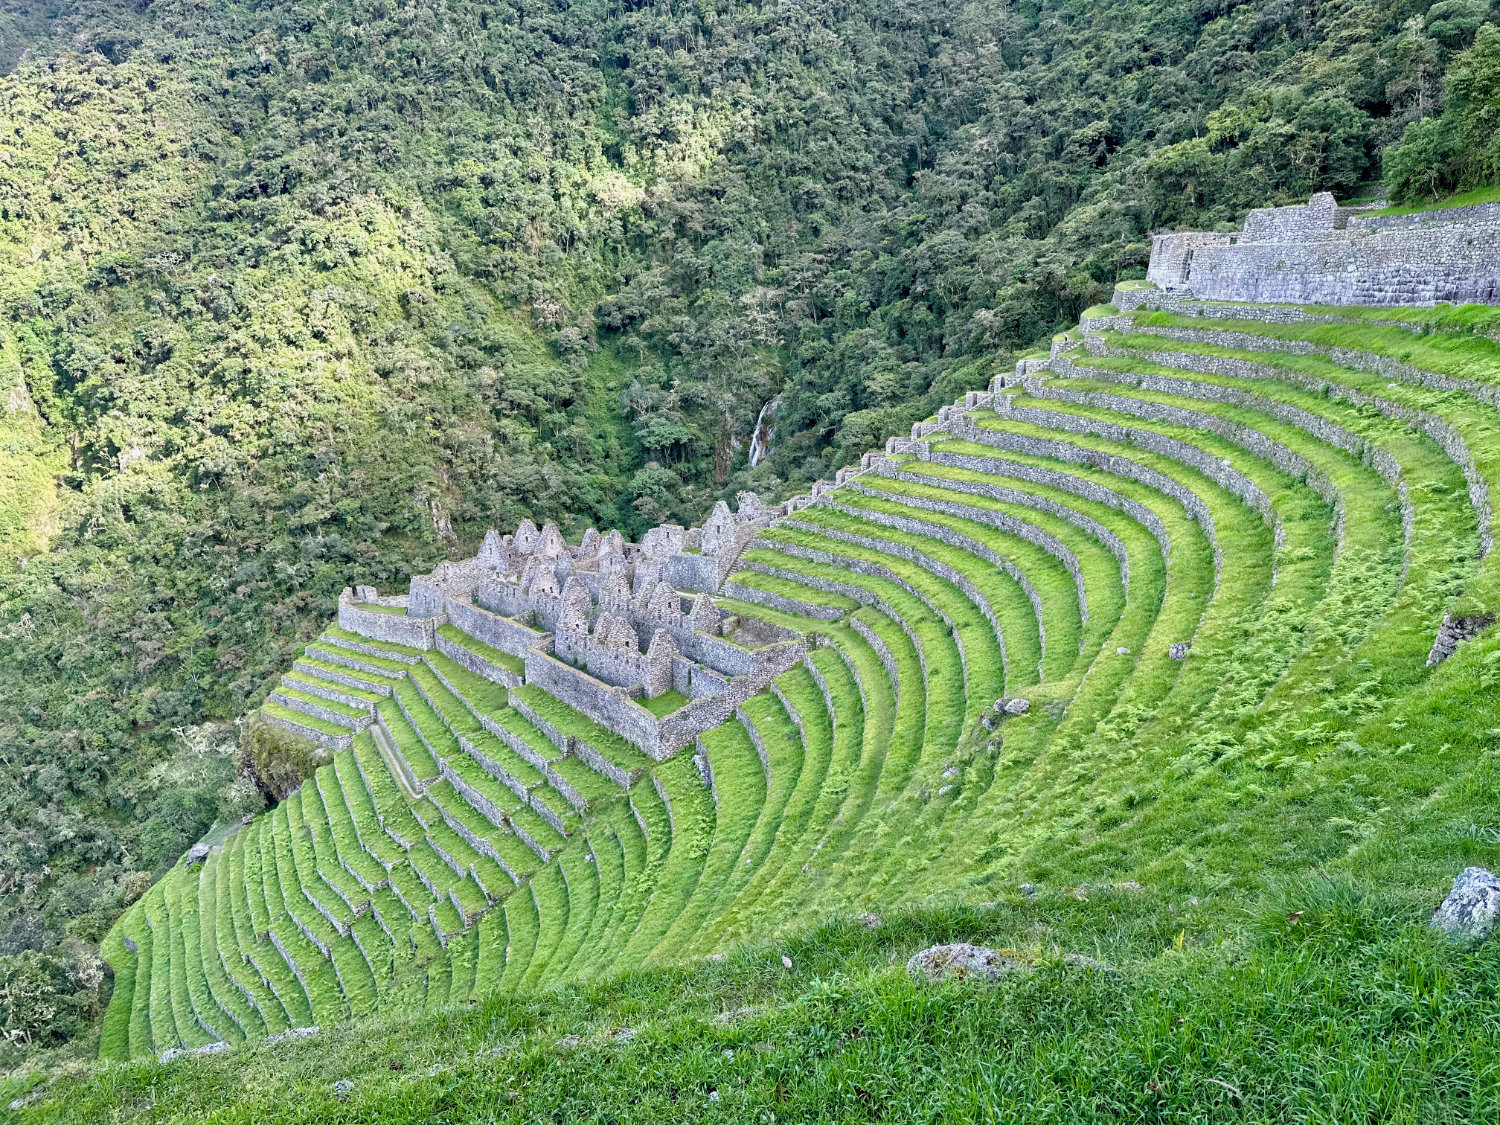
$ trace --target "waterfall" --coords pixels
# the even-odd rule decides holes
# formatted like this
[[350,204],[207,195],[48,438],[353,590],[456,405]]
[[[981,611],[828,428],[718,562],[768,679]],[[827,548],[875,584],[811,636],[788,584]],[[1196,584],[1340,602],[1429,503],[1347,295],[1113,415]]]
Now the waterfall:
[[769,421],[775,415],[780,397],[779,393],[764,404],[759,413],[753,430],[748,460],[749,467],[753,469],[764,459],[770,442],[774,437],[776,427]]

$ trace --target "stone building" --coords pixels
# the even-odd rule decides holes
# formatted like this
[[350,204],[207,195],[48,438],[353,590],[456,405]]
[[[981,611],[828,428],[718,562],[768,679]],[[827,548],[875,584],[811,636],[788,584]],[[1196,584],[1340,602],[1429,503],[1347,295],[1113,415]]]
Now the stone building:
[[1362,214],[1358,209],[1340,208],[1330,193],[1320,193],[1303,205],[1252,210],[1239,233],[1187,232],[1155,235],[1147,279],[1164,291],[1187,290],[1201,300],[1341,305],[1425,306],[1436,302],[1500,304],[1500,203],[1388,216]]
[[[568,546],[556,526],[524,520],[511,535],[488,531],[475,558],[440,564],[432,573],[412,577],[406,596],[383,597],[367,586],[345,591],[339,606],[339,626],[363,636],[441,652],[479,674],[506,686],[535,685],[630,741],[654,758],[666,758],[733,714],[733,709],[803,657],[806,641],[799,634],[758,632],[754,645],[722,637],[725,614],[712,599],[748,544],[782,509],[768,509],[754,493],[741,493],[736,513],[721,500],[700,529],[667,524],[650,530],[639,544],[628,543],[618,531],[587,531],[577,546]],[[442,630],[446,625],[523,663],[523,674],[482,656]],[[680,706],[659,716],[642,704],[675,692],[684,697]]]

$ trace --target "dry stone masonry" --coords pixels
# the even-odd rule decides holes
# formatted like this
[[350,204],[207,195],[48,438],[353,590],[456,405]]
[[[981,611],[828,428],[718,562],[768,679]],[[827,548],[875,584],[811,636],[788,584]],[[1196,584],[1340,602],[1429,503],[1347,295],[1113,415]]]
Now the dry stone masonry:
[[1339,207],[1330,193],[1320,193],[1304,205],[1251,210],[1239,234],[1188,232],[1155,235],[1147,279],[1165,291],[1190,290],[1199,300],[1334,305],[1419,306],[1440,303],[1500,302],[1500,202],[1398,216],[1367,216]]
[[[724,635],[728,616],[714,600],[747,544],[786,507],[767,508],[754,493],[741,493],[737,513],[721,500],[700,529],[665,524],[647,533],[640,544],[627,543],[619,532],[587,530],[578,546],[567,545],[556,526],[524,520],[511,535],[488,532],[475,558],[441,564],[433,573],[412,577],[407,595],[383,596],[367,585],[346,590],[339,600],[338,626],[348,633],[425,652],[437,650],[477,674],[505,687],[535,686],[635,745],[652,759],[665,760],[732,715],[736,707],[802,659],[806,642],[791,633],[748,646]],[[342,749],[373,720],[373,709],[351,716],[354,695],[324,702],[331,689],[288,678],[268,699],[278,707],[262,711],[266,721],[309,738],[328,749]],[[645,705],[675,691],[687,701],[661,716]],[[349,730],[347,734],[296,721],[290,710]],[[522,671],[481,655],[485,646],[520,662]],[[447,636],[445,627],[458,630],[464,637]]]
[[[1007,818],[1044,815],[972,768],[982,755],[1024,767],[1026,786],[1071,786],[1100,732],[1134,756],[1181,751],[1149,716],[1169,707],[1216,743],[1223,711],[1177,687],[1226,682],[1255,710],[1278,682],[1293,687],[1276,708],[1341,702],[1320,684],[1389,683],[1490,672],[1500,564],[1491,550],[1500,382],[1473,339],[1455,343],[1481,362],[1450,363],[1411,332],[1431,328],[1416,311],[1381,319],[1387,331],[1335,348],[1316,325],[1369,323],[1358,310],[1243,301],[1493,299],[1495,207],[1379,220],[1322,199],[1252,214],[1240,233],[1158,237],[1147,281],[1119,286],[1112,309],[807,491],[772,507],[746,492],[693,529],[664,524],[634,542],[592,529],[571,543],[551,524],[488,532],[474,557],[445,563],[396,594],[356,585],[263,704],[264,719],[321,745],[324,764],[273,810],[199,846],[128,910],[104,947],[117,979],[100,1053],[122,1059],[289,1036],[374,1011],[393,997],[454,1005],[496,992],[552,987],[713,950],[826,909],[852,913],[873,896],[932,894],[1004,832]],[[1032,964],[959,943],[923,951],[910,965],[921,980],[993,980]],[[1433,925],[1473,941],[1500,917],[1493,875],[1466,871]],[[905,832],[908,816],[936,831]]]

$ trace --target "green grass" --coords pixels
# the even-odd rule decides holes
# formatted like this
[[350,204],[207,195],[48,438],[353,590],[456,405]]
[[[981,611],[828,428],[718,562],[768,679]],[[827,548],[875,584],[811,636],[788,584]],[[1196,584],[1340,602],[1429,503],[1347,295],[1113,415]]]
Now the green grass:
[[320,707],[347,718],[351,721],[356,721],[365,717],[367,713],[366,709],[308,693],[283,680],[282,685],[277,689],[279,694],[302,703]]
[[[602,987],[566,989],[520,1000],[491,994],[472,1009],[367,1022],[308,1041],[164,1066],[148,1061],[111,1073],[109,1081],[61,1083],[15,1115],[26,1123],[207,1118],[283,1123],[329,1120],[456,1121],[744,1119],[951,1122],[1042,1117],[1081,1118],[1078,1083],[1088,1084],[1087,1115],[1125,1119],[1483,1121],[1500,1111],[1494,1082],[1493,994],[1500,985],[1500,954],[1450,949],[1422,931],[1419,905],[1339,878],[1288,885],[1258,911],[1234,916],[1247,937],[1226,947],[1214,915],[1157,895],[1004,895],[988,910],[952,906],[890,914],[876,931],[846,920],[741,949],[723,963],[644,970]],[[1011,949],[1032,967],[995,986],[916,984],[901,965],[916,948],[959,937]],[[1117,973],[1070,968],[1061,956],[1076,951],[1116,967]],[[524,952],[526,930],[511,929],[510,947]],[[331,1089],[336,1078],[350,1082],[342,1104]],[[1284,906],[1303,912],[1292,928]]]
[[675,690],[670,690],[652,698],[642,698],[639,703],[658,718],[664,718],[686,705],[689,701],[687,696]]
[[495,648],[469,635],[451,624],[438,627],[438,634],[457,645],[470,651],[491,663],[504,668],[519,676],[524,676],[524,661],[519,657]]
[[1486,203],[1500,201],[1500,186],[1495,186],[1476,189],[1448,196],[1434,201],[1413,204],[1395,205],[1365,213],[1372,216],[1392,216],[1414,214],[1437,210],[1471,206]]
[[299,724],[304,727],[330,736],[341,737],[350,735],[350,729],[322,718],[289,708],[274,702],[268,701],[262,705],[261,711],[281,719]]
[[[504,690],[435,653],[402,665],[377,707],[422,785],[414,790],[369,731],[200,868],[180,868],[125,917],[137,954],[111,939],[119,983],[100,1046],[117,1059],[204,1037],[197,1016],[244,1026],[237,1059],[186,1062],[230,1100],[224,1119],[313,1120],[336,1073],[356,1081],[345,1115],[407,1119],[988,1119],[1485,1120],[1495,1100],[1491,1052],[1496,955],[1452,950],[1425,932],[1424,916],[1462,865],[1500,863],[1493,702],[1500,636],[1485,635],[1435,670],[1424,659],[1443,612],[1488,587],[1467,481],[1429,435],[1348,398],[1354,390],[1436,415],[1463,435],[1485,480],[1500,479],[1500,427],[1484,402],[1343,369],[1326,357],[1210,348],[1139,331],[1107,338],[1152,358],[1075,356],[1079,374],[1014,397],[1026,420],[975,410],[976,441],[944,439],[763,532],[738,578],[806,604],[839,606],[833,622],[721,598],[728,611],[808,633],[809,657],[688,750],[660,764],[535,686]],[[1378,351],[1496,382],[1478,337],[1371,325],[1235,325],[1269,336]],[[38,1119],[130,1118],[129,1075],[149,1071],[181,1120],[212,1104],[146,1058],[55,1089]],[[994,989],[917,987],[900,967],[913,950],[940,937],[1003,945],[1031,967]],[[522,713],[641,775],[628,794],[565,752]],[[322,1052],[260,1051],[261,1034],[313,1020],[326,1027]],[[1254,379],[1195,374],[1172,358],[1223,354],[1267,363]],[[1266,499],[1260,511],[1201,470],[1226,460]],[[1330,496],[1260,454],[1268,441],[1309,465]],[[982,724],[995,698],[1020,694],[1027,714]],[[262,934],[270,929],[308,982],[305,992]],[[837,920],[869,907],[888,915],[877,930]],[[1351,451],[1324,442],[1321,419],[1350,431]],[[1373,452],[1393,460],[1403,492],[1374,470]],[[1117,974],[1070,965],[1069,952],[1109,962]],[[648,705],[667,715],[687,701],[674,693]],[[761,1013],[712,1022],[751,1003]]]

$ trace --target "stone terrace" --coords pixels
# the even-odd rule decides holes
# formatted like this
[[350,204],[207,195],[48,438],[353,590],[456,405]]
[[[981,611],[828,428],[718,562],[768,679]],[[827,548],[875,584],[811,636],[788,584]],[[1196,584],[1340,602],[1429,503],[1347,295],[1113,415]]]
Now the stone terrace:
[[[1266,784],[1361,749],[1365,718],[1445,677],[1451,657],[1492,625],[1500,599],[1491,499],[1500,481],[1500,344],[1462,329],[1437,328],[1419,312],[1254,303],[1135,282],[1053,347],[774,510],[746,495],[695,530],[658,527],[635,546],[610,533],[567,546],[552,527],[489,535],[477,557],[418,577],[399,598],[356,588],[264,705],[266,720],[292,726],[324,746],[329,760],[273,811],[190,853],[127,912],[103,944],[116,980],[100,1048],[107,1058],[259,1040],[372,1012],[428,1010],[502,992],[530,992],[711,952],[815,918],[1011,880],[1032,842],[1077,840],[1098,871],[1120,870],[1164,777],[1207,788],[1246,775]],[[1215,822],[1171,822],[1170,847],[1195,832],[1248,831],[1264,806],[1216,804]],[[1292,228],[1276,213],[1250,230]],[[1323,203],[1296,222],[1323,223]]]

